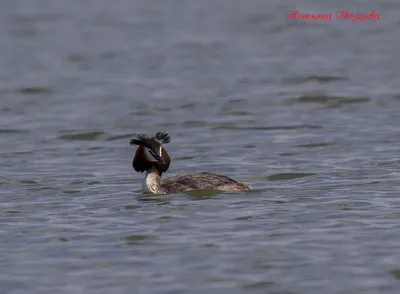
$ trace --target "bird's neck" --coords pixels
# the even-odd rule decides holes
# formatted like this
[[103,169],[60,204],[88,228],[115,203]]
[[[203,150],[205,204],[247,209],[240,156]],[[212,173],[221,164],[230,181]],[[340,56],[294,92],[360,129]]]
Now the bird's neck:
[[146,171],[145,181],[144,179],[143,185],[143,189],[142,187],[143,192],[147,193],[156,194],[167,194],[164,190],[161,185],[161,174],[159,170],[154,167],[153,167]]

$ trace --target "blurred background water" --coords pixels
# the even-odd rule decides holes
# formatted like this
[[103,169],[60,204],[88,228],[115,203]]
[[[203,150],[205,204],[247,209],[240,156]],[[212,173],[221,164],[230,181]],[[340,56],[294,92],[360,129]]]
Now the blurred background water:
[[[400,139],[399,28],[400,2],[393,0],[382,1],[208,0],[197,1],[157,0],[14,0],[0,2],[0,281],[1,293],[248,293],[399,293],[400,266],[399,143]],[[166,147],[173,160],[168,175],[194,171],[211,171],[225,174],[251,185],[254,190],[248,193],[194,193],[146,197],[140,195],[142,176],[131,169],[133,149],[128,143],[135,133],[169,132],[173,141]],[[333,13],[338,9],[346,9],[353,13],[380,13],[380,19],[354,23],[349,20],[312,21],[286,19],[286,11],[295,9],[302,13]]]

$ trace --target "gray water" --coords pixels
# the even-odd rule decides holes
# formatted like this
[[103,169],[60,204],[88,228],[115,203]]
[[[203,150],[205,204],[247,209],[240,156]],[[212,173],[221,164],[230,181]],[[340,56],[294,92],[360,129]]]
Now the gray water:
[[[400,159],[399,13],[400,1],[316,1],[212,0],[193,1],[69,0],[13,0],[0,3],[0,292],[16,294],[57,293],[344,293],[399,293],[400,267]],[[254,190],[247,193],[228,193],[196,192],[163,196],[141,196],[140,191],[143,175],[134,172],[131,165],[134,149],[128,142],[137,133],[153,134],[159,131],[168,131],[173,140],[166,147],[173,161],[167,176],[192,171],[210,171],[228,175],[250,185]],[[338,9],[347,9],[354,13],[380,13],[380,19],[355,22],[348,20],[312,21],[286,19],[287,9],[297,9],[302,13],[333,13]]]

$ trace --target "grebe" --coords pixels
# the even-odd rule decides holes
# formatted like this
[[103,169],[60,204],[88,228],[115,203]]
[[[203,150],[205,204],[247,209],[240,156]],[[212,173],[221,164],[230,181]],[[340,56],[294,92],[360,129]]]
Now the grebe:
[[153,137],[148,137],[142,134],[131,140],[130,144],[139,146],[136,151],[132,165],[136,172],[146,172],[146,176],[143,185],[143,192],[147,193],[158,194],[176,193],[191,190],[197,190],[201,189],[227,191],[243,191],[250,190],[249,187],[226,176],[207,172],[197,172],[180,175],[161,180],[162,173],[167,171],[171,161],[169,156],[163,145],[170,142],[170,136],[166,133],[159,132]]

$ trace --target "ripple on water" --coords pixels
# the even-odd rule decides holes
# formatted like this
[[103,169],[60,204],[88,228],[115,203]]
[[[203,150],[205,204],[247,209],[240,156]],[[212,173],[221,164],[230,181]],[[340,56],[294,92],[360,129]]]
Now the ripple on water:
[[320,125],[289,125],[267,126],[245,126],[230,124],[217,124],[212,127],[213,130],[263,130],[267,131],[282,130],[292,130],[311,129],[320,129],[323,127]]
[[102,132],[95,131],[95,132],[76,133],[74,134],[63,135],[58,138],[69,141],[93,141],[98,139],[102,137],[106,133]]
[[316,173],[277,173],[279,174],[274,174],[267,177],[267,179],[271,181],[288,180],[299,178],[307,177],[317,175]]
[[289,78],[284,79],[284,84],[290,84],[288,85],[295,84],[303,84],[311,82],[326,83],[345,80],[349,78],[345,76],[335,75],[310,75],[308,76],[301,76]]
[[135,134],[131,133],[127,134],[124,134],[120,135],[110,136],[106,138],[105,139],[105,140],[110,141],[115,141],[124,139],[128,139],[132,138]]
[[27,87],[19,88],[17,91],[23,94],[49,94],[53,92],[53,90],[51,87],[43,86],[29,86],[31,87]]
[[[269,288],[274,285],[276,284],[276,283],[269,281],[261,281],[263,282],[258,282],[246,285],[245,288],[248,289],[264,289]],[[286,293],[289,294],[289,292]]]
[[123,237],[121,239],[126,245],[131,246],[141,245],[145,245],[150,242],[153,238],[153,236],[149,235],[142,234],[138,234],[136,235],[131,235]]
[[303,148],[317,148],[321,147],[334,146],[339,144],[335,142],[323,142],[321,143],[315,143],[303,144],[295,145],[296,147]]
[[400,269],[395,269],[391,271],[392,276],[396,279],[399,280],[400,280]]
[[0,134],[15,134],[26,133],[30,132],[28,130],[16,129],[0,129]]
[[346,105],[346,104],[365,103],[369,102],[370,100],[369,98],[361,97],[344,96],[336,95],[331,95],[326,93],[320,92],[312,92],[299,96],[301,97],[287,99],[288,105],[299,104],[317,104],[324,105],[327,107],[338,107]]

